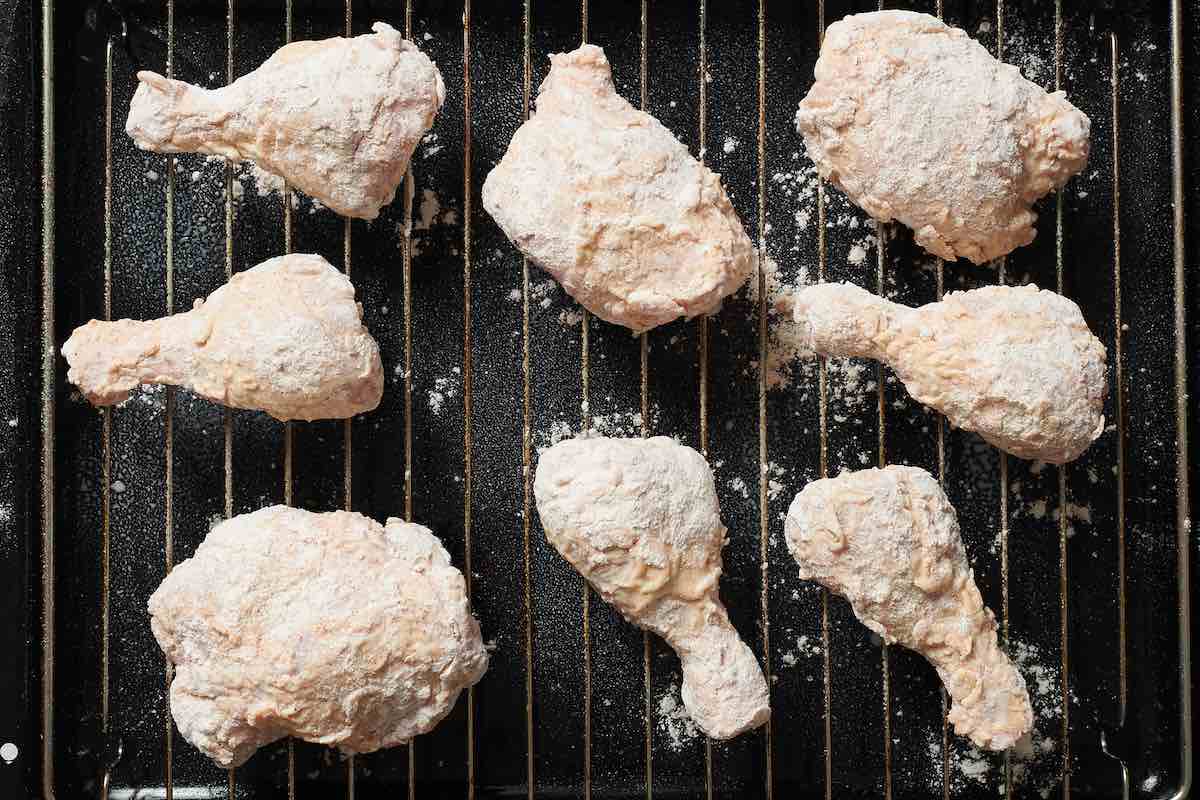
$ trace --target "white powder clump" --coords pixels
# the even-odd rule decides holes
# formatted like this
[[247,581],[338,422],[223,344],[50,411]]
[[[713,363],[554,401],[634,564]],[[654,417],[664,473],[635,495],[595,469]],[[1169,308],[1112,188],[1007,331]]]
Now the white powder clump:
[[549,279],[531,284],[529,292],[531,306],[536,305],[542,308],[548,308],[553,301],[552,297],[558,288],[558,284],[553,279]]
[[1033,701],[1042,701],[1034,704],[1045,707],[1048,700],[1057,710],[1058,702],[1061,697],[1057,674],[1049,667],[1039,661],[1040,651],[1033,645],[1021,642],[1013,642],[1011,649],[1012,656],[1029,687],[1034,693]]
[[737,148],[739,143],[737,139],[731,136],[727,136],[724,141],[723,146],[723,152],[727,154],[733,153]]
[[427,158],[437,155],[442,150],[442,146],[439,141],[439,138],[436,132],[431,132],[426,135],[422,141],[421,153],[422,157]]
[[559,420],[552,423],[548,430],[540,431],[538,433],[539,442],[537,447],[539,454],[560,441],[573,437],[575,432],[569,423]]
[[436,377],[434,383],[434,388],[428,391],[428,402],[431,412],[435,415],[439,415],[446,400],[455,397],[458,392],[456,381],[452,378],[448,377]]
[[252,185],[259,196],[273,194],[282,196],[285,189],[285,181],[281,176],[274,174],[263,169],[253,162],[245,162],[247,173],[252,179]]
[[987,760],[986,756],[976,748],[972,747],[959,758],[959,767],[964,777],[979,783],[985,783],[991,766]]
[[1047,658],[1036,645],[1014,640],[1010,646],[1010,653],[1019,670],[1026,680],[1030,693],[1035,716],[1034,729],[1015,744],[1011,751],[1013,788],[1023,785],[1031,787],[1042,797],[1047,797],[1059,784],[1061,777],[1061,757],[1057,752],[1057,741],[1049,732],[1057,732],[1061,727],[1063,699],[1060,668],[1056,658]]
[[768,491],[768,500],[774,501],[787,486],[781,481],[787,476],[787,470],[781,465],[776,462],[768,462],[764,471],[764,476],[767,481]]
[[781,659],[786,666],[793,666],[803,659],[815,658],[822,655],[822,645],[805,635],[801,635],[795,641],[795,647],[790,651],[782,654]]
[[655,717],[657,727],[667,738],[668,746],[677,753],[699,736],[699,731],[680,700],[678,685],[673,683],[659,699]]

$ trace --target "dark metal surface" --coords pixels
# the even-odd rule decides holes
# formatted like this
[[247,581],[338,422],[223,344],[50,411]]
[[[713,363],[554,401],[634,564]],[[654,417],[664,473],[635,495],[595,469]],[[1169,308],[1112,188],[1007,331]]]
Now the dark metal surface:
[[7,619],[0,629],[0,742],[19,746],[18,761],[9,765],[0,760],[0,795],[17,797],[35,793],[40,781],[37,756],[39,707],[37,604],[38,567],[37,480],[38,383],[37,378],[40,177],[38,124],[40,71],[35,62],[36,10],[22,0],[1,0],[0,5],[0,124],[5,129],[0,139],[0,411],[0,587],[0,605]]
[[[1039,238],[996,269],[928,262],[900,229],[858,265],[846,258],[866,219],[833,190],[819,203],[798,197],[795,176],[808,166],[791,118],[810,82],[822,25],[876,3],[647,2],[352,2],[348,21],[357,34],[378,18],[405,29],[443,70],[448,101],[413,163],[416,212],[432,191],[441,211],[404,251],[405,204],[400,198],[372,224],[344,222],[305,199],[286,216],[283,201],[200,156],[165,157],[138,151],[122,131],[138,68],[158,70],[211,87],[255,68],[290,37],[320,38],[345,32],[343,3],[191,0],[53,5],[53,140],[41,138],[43,7],[28,0],[0,0],[0,267],[0,460],[0,572],[10,623],[0,633],[0,741],[19,745],[15,763],[0,763],[0,797],[97,796],[108,773],[114,796],[165,796],[317,797],[422,795],[769,796],[1168,796],[1186,789],[1180,575],[1196,544],[1180,526],[1179,407],[1197,409],[1178,391],[1176,297],[1184,299],[1196,343],[1200,270],[1189,268],[1176,291],[1176,254],[1185,237],[1194,264],[1200,203],[1185,194],[1187,232],[1173,214],[1174,181],[1194,178],[1200,110],[1192,77],[1180,84],[1182,172],[1173,165],[1172,68],[1196,69],[1200,11],[1184,7],[1178,49],[1172,49],[1170,2],[889,2],[946,16],[1048,88],[1062,87],[1093,121],[1091,165],[1065,192],[1040,204]],[[722,176],[747,229],[787,279],[851,280],[916,305],[953,289],[1029,280],[1072,296],[1110,351],[1109,431],[1078,461],[1059,470],[1005,457],[917,406],[888,374],[863,365],[883,391],[853,392],[842,365],[796,367],[790,389],[769,389],[760,382],[765,300],[744,290],[710,321],[666,325],[640,341],[605,323],[563,324],[576,306],[512,248],[478,202],[481,182],[505,149],[554,53],[586,39],[606,48],[619,91],[657,117]],[[475,611],[494,650],[490,671],[436,731],[407,746],[346,760],[322,746],[286,741],[265,748],[231,777],[174,734],[166,705],[167,666],[149,630],[145,601],[171,564],[188,557],[215,519],[287,500],[316,511],[349,506],[377,519],[407,513],[435,530],[470,577]],[[528,468],[555,431],[611,428],[674,435],[710,455],[730,533],[721,591],[735,623],[772,676],[771,728],[721,744],[669,733],[659,708],[679,674],[672,652],[625,623],[547,545],[528,495]],[[53,319],[56,344],[92,316],[148,318],[179,310],[289,244],[350,270],[389,375],[383,405],[357,420],[291,426],[248,412],[228,412],[183,392],[148,392],[103,416],[73,394],[59,358],[47,404],[39,401],[40,324]],[[842,601],[800,581],[781,534],[785,507],[808,479],[885,461],[918,464],[940,475],[958,511],[977,581],[1027,670],[1037,706],[1037,754],[981,756],[945,730],[940,684],[924,660],[899,648],[881,649]],[[1185,351],[1193,397],[1200,396],[1200,363]],[[40,187],[48,164],[58,179],[49,196]],[[246,191],[227,206],[226,187],[245,182]],[[51,237],[42,239],[42,210],[53,211]],[[38,420],[54,411],[45,442]],[[52,443],[51,472],[38,462]],[[38,510],[52,507],[52,532]]]

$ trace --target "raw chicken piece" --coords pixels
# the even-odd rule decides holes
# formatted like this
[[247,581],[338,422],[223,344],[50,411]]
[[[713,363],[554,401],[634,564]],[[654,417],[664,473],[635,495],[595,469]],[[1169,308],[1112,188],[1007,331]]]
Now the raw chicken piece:
[[1008,657],[998,648],[995,617],[984,605],[964,552],[956,514],[938,483],[925,471],[914,467],[890,466],[883,469],[868,469],[810,483],[794,498],[784,523],[788,546],[800,566],[800,578],[816,581],[849,600],[858,619],[890,644],[899,643],[925,656],[934,666],[954,702],[948,716],[956,731],[984,749],[1000,750],[1009,747],[1032,727],[1032,710],[1025,682]]
[[767,685],[756,658],[734,629],[717,594],[726,528],[721,523],[712,472],[701,454],[668,438],[618,439],[592,437],[562,441],[542,453],[534,484],[538,511],[550,543],[627,619],[663,637],[680,656],[683,674],[681,693],[684,706],[701,730],[715,739],[726,739],[765,723],[770,713]]
[[914,230],[917,243],[944,260],[964,257],[976,263],[992,260],[1035,239],[1033,203],[1083,169],[1088,158],[1090,121],[1059,92],[1049,93],[1021,76],[1018,67],[999,62],[967,34],[928,15],[904,11],[883,11],[849,16],[827,28],[815,70],[816,82],[799,106],[795,122],[821,175],[844,191],[871,216],[882,221],[897,220]]
[[417,144],[432,125],[446,95],[441,76],[434,63],[390,26],[376,21],[373,35],[287,43],[258,68],[225,87],[209,90],[146,71],[137,72],[140,84],[132,100],[125,130],[141,148],[158,152],[194,152],[252,161],[345,216],[374,220],[381,207],[391,202]]
[[945,414],[952,425],[977,432],[992,445],[1020,457],[1061,464],[1076,459],[1104,430],[1103,404],[1106,392],[1106,354],[1103,344],[1091,333],[1077,305],[1063,296],[1030,285],[1018,287],[994,286],[947,294],[944,300],[914,309],[882,299],[853,284],[827,283],[806,287],[794,295],[794,316],[800,327],[800,339],[820,355],[868,357],[889,364],[915,399]]
[[153,633],[176,670],[170,689],[170,710],[183,737],[223,767],[239,766],[259,747],[286,735],[337,746],[349,754],[398,745],[431,730],[452,708],[461,690],[478,682],[489,662],[477,622],[470,612],[464,579],[436,537],[425,527],[390,518],[384,527],[360,514],[340,511],[320,514],[278,505],[223,521],[210,532],[193,557],[174,567],[148,602]]
[[361,322],[361,306],[355,302],[351,281],[318,255],[294,254],[273,258],[236,275],[190,311],[150,321],[91,321],[75,330],[61,349],[70,366],[68,377],[95,406],[111,405],[124,401],[135,387],[142,383],[179,385],[221,404],[237,408],[260,409],[281,420],[343,418],[376,408],[383,393],[383,375],[378,346]]
[[578,302],[600,318],[640,332],[682,317],[716,312],[725,296],[740,288],[755,266],[755,252],[717,176],[700,163],[655,118],[635,109],[615,92],[607,59],[600,47],[585,45],[572,52],[551,55],[551,72],[539,88],[536,113],[519,128],[501,162],[489,173],[482,190],[483,204],[514,244],[540,267],[551,273]]

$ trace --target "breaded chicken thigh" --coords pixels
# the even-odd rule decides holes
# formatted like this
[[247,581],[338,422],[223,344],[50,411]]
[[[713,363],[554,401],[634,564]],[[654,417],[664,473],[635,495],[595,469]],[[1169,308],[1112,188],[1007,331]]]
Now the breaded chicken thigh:
[[716,312],[725,296],[739,289],[755,267],[755,252],[716,174],[697,161],[679,141],[653,117],[635,109],[615,92],[608,61],[600,47],[585,45],[574,51],[551,55],[551,72],[539,88],[536,113],[518,130],[499,164],[489,173],[482,190],[483,205],[517,247],[560,282],[568,294],[601,319],[641,332],[679,318]]
[[1091,121],[1059,92],[1049,93],[1020,75],[1018,67],[998,61],[964,32],[925,14],[895,10],[852,15],[828,26],[815,69],[816,82],[797,110],[796,125],[821,176],[837,186],[877,221],[897,220],[913,230],[917,243],[936,256],[951,260],[962,257],[979,264],[999,257],[1035,239],[1033,203],[1086,166]]
[[258,748],[285,735],[336,746],[350,754],[398,745],[429,731],[451,710],[461,690],[478,682],[489,661],[477,622],[470,612],[464,579],[436,537],[422,526],[390,518],[385,526],[352,512],[314,513],[284,506],[274,506],[224,521],[211,530],[194,555],[173,568],[149,600],[152,630],[175,671],[170,688],[170,711],[183,737],[223,767],[239,766]]

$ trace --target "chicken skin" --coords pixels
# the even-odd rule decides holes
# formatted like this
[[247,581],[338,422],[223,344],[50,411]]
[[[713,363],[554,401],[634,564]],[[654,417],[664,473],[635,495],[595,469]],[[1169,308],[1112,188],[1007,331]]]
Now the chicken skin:
[[696,160],[676,138],[653,117],[635,109],[615,92],[609,64],[601,48],[586,44],[573,52],[551,55],[551,72],[539,88],[536,113],[518,130],[502,160],[489,174],[482,189],[483,205],[517,247],[561,283],[566,292],[599,318],[640,332],[682,318],[715,312],[726,295],[738,290],[755,267],[755,252],[717,176]]
[[680,656],[683,674],[681,692],[684,706],[699,728],[712,738],[726,739],[765,723],[770,713],[767,685],[755,656],[740,638],[718,596],[725,528],[721,523],[712,472],[701,454],[668,438],[622,439],[592,437],[561,441],[541,454],[534,485],[537,508],[549,541],[626,619],[663,637]]
[[165,153],[194,152],[252,161],[344,216],[374,220],[381,207],[391,202],[421,138],[430,129],[446,95],[440,73],[433,62],[390,26],[376,21],[373,35],[287,43],[258,68],[225,87],[209,90],[146,71],[138,72],[139,85],[130,108],[125,130],[140,148]]
[[361,306],[355,302],[351,281],[318,255],[294,254],[273,258],[236,275],[190,311],[150,321],[91,321],[75,330],[61,349],[69,364],[68,377],[95,406],[111,405],[124,401],[136,386],[147,383],[181,386],[218,403],[235,408],[260,409],[281,420],[343,418],[376,408],[383,392],[383,372],[378,346],[361,322]]
[[991,611],[984,607],[962,544],[956,513],[935,479],[921,468],[891,465],[883,469],[868,469],[810,483],[797,495],[787,513],[785,531],[788,547],[800,566],[800,577],[818,582],[849,600],[858,619],[890,644],[899,643],[925,656],[937,671],[953,701],[948,717],[958,734],[969,737],[979,747],[998,751],[1009,747],[1032,728],[1032,708],[1024,679],[998,645],[996,621]]
[[998,61],[963,31],[946,25],[933,16],[905,11],[882,11],[848,16],[827,29],[815,70],[816,82],[800,104],[794,121],[820,174],[878,221],[897,220],[913,230],[918,244],[942,259],[966,258],[977,264],[993,260],[1035,239],[1033,203],[1083,169],[1088,158],[1090,120],[1066,100],[1063,91],[1049,93],[1020,75],[1018,67]]
[[478,682],[489,661],[477,622],[470,612],[464,579],[438,540],[426,527],[389,518],[385,526],[352,512],[314,513],[284,506],[274,506],[222,522],[211,531],[194,555],[173,568],[149,600],[152,630],[160,646],[176,668],[170,688],[170,711],[183,737],[224,768],[243,764],[256,749],[285,735],[337,746],[349,754],[398,745],[433,729],[452,708],[461,690]]
[[980,434],[989,443],[1018,457],[1058,464],[1075,460],[1104,430],[1103,404],[1106,393],[1106,354],[1104,346],[1090,331],[1077,305],[1063,296],[1031,286],[993,286],[948,294],[942,301],[915,308],[898,305],[851,284],[826,283],[807,287],[794,294],[793,312],[803,341],[818,354],[872,358],[891,366],[914,399],[945,414],[951,424]]

